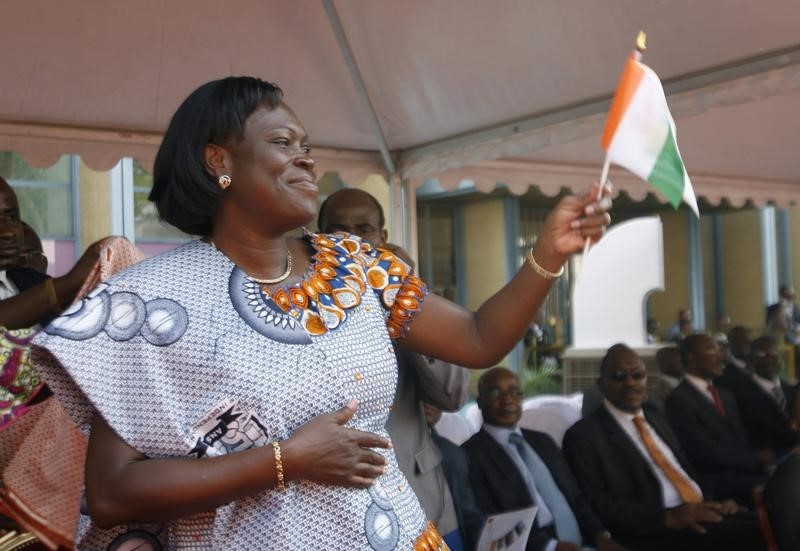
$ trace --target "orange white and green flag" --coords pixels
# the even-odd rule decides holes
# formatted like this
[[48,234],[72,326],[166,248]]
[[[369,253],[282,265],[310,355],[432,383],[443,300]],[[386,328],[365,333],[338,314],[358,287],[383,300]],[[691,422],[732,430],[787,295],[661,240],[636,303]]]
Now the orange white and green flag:
[[696,198],[677,145],[675,124],[669,110],[661,82],[653,70],[639,61],[639,52],[634,52],[627,61],[611,106],[601,141],[610,161],[623,167],[650,183],[662,193],[676,210],[683,200],[699,217]]

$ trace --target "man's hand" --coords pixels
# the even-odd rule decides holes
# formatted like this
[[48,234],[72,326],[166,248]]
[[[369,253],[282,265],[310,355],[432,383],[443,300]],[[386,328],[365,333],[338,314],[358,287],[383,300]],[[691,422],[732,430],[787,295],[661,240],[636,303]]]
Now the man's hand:
[[702,502],[700,503],[689,503],[667,510],[665,522],[667,528],[676,529],[690,528],[701,534],[705,534],[706,530],[701,523],[718,523],[722,521],[722,504],[718,502]]
[[727,516],[742,512],[748,509],[732,500],[733,499],[728,499],[720,502],[720,513]]
[[598,534],[595,538],[595,544],[597,551],[627,551],[625,547],[613,540],[611,535],[608,532],[604,531]]

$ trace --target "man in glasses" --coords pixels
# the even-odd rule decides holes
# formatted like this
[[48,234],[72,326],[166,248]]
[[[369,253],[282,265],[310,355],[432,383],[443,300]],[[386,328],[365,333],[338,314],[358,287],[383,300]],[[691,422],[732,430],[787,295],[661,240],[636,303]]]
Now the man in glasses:
[[632,548],[653,550],[668,549],[759,549],[763,547],[755,518],[742,513],[734,501],[710,501],[682,450],[675,435],[657,408],[645,403],[647,376],[645,366],[635,351],[623,344],[616,344],[610,348],[601,363],[598,385],[604,396],[603,406],[568,430],[564,440],[564,453],[580,486],[603,521],[619,541]]
[[783,455],[798,444],[798,432],[790,427],[790,403],[792,396],[792,387],[780,378],[781,356],[775,340],[769,336],[762,336],[753,341],[750,352],[750,363],[753,368],[753,384],[743,387],[737,399],[741,412],[744,425],[751,443],[763,464],[773,464]]
[[601,551],[621,549],[612,539],[581,493],[562,455],[554,441],[546,434],[519,428],[518,424],[521,418],[523,393],[517,375],[504,368],[493,368],[482,375],[479,381],[477,403],[483,415],[484,423],[480,431],[463,444],[470,461],[470,479],[478,504],[486,515],[525,508],[534,505],[538,507],[536,519],[525,549],[540,551],[563,551],[580,549],[586,544],[594,546]]

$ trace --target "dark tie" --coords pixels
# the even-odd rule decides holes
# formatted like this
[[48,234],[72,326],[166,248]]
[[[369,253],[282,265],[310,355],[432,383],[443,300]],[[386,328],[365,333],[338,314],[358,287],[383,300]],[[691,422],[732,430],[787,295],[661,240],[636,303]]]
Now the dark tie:
[[723,418],[727,417],[724,405],[721,399],[720,395],[718,391],[713,384],[709,383],[707,388],[713,399],[714,406],[717,411]]
[[780,383],[776,383],[772,390],[772,394],[774,398],[782,412],[786,413],[787,405],[787,401],[784,393],[781,387]]

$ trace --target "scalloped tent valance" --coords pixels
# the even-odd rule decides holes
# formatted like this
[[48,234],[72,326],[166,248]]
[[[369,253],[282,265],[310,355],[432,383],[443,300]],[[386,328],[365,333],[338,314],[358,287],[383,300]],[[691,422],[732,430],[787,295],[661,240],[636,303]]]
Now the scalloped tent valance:
[[[109,3],[101,0],[54,4],[46,0],[30,0],[6,5],[0,19],[0,52],[4,52],[0,85],[0,149],[18,151],[33,166],[52,165],[64,153],[79,154],[92,169],[109,169],[122,156],[131,156],[150,166],[167,122],[179,103],[199,83],[232,74],[252,74],[278,82],[286,92],[286,100],[305,122],[321,172],[336,171],[347,182],[378,172],[391,180],[408,179],[413,186],[436,175],[445,187],[463,179],[475,180],[478,189],[494,189],[494,183],[505,182],[514,193],[523,193],[532,184],[551,194],[564,187],[582,190],[596,177],[603,158],[597,140],[619,70],[641,24],[649,32],[651,47],[644,58],[663,78],[678,128],[678,140],[697,193],[714,204],[725,198],[735,205],[772,201],[787,206],[800,198],[800,48],[795,23],[800,19],[797,0],[710,0],[631,4],[627,0],[609,0],[601,3],[530,2],[511,0],[500,6],[492,2],[357,2],[348,0],[241,0],[231,13],[221,13],[213,0],[142,0],[134,3]],[[633,197],[643,197],[649,189],[620,170],[612,170],[612,179]],[[337,12],[351,56],[342,55],[342,36],[337,36],[328,6]],[[362,83],[353,77],[351,62],[356,64]],[[398,174],[388,177],[392,165]]]

